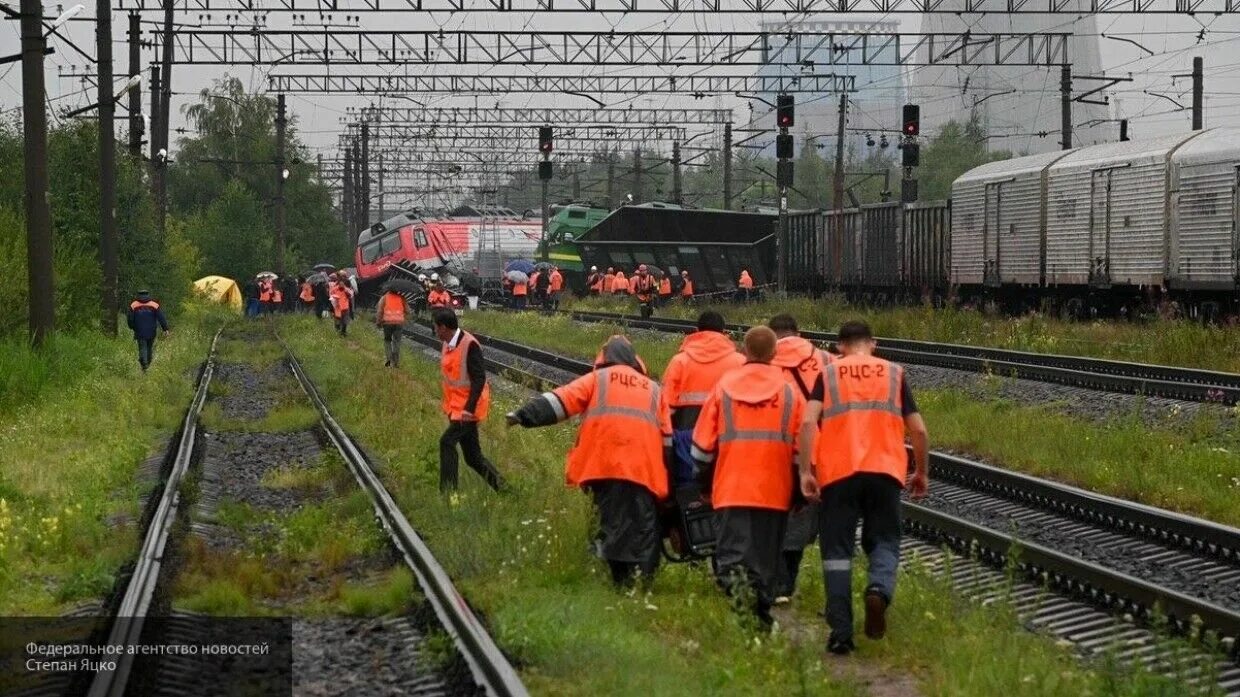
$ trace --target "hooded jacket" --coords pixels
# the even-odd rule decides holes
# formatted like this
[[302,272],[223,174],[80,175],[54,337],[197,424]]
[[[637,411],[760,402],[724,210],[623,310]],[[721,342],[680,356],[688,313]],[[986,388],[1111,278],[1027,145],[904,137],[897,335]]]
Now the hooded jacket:
[[153,300],[149,294],[140,292],[130,304],[127,320],[128,327],[132,330],[135,339],[155,339],[158,327],[165,331],[169,329],[167,321],[159,303]]
[[663,396],[673,414],[673,427],[682,430],[692,429],[701,406],[724,374],[744,364],[745,360],[728,335],[714,331],[698,331],[685,337],[678,352],[669,362],[663,374]]
[[808,399],[822,370],[834,360],[829,353],[816,347],[809,341],[799,336],[788,336],[778,339],[776,346],[776,354],[771,364],[784,370],[787,380],[797,388],[803,398]]
[[785,379],[782,370],[769,364],[749,363],[723,376],[705,403],[693,433],[692,457],[703,465],[703,475],[712,491],[712,503],[715,508],[746,507],[788,511],[791,505],[795,480],[793,476],[796,436],[806,402]]

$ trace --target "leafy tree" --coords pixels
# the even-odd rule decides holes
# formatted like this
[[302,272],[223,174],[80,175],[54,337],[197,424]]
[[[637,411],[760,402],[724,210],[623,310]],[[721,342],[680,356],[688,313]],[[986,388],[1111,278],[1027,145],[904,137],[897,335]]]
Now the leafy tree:
[[950,197],[952,182],[966,171],[985,163],[1010,158],[1013,154],[1008,151],[991,151],[987,149],[988,136],[984,125],[976,113],[966,122],[949,121],[939,131],[921,150],[917,176],[919,180],[919,199],[924,200],[944,200]]

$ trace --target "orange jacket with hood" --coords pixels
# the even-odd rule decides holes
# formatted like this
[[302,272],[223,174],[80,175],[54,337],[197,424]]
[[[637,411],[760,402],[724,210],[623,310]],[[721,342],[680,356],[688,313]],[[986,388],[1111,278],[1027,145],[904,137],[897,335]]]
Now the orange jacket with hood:
[[669,362],[662,375],[664,400],[672,411],[687,410],[683,415],[675,419],[678,428],[686,429],[692,427],[696,413],[724,374],[743,365],[746,361],[729,336],[715,331],[697,331],[685,337],[678,352]]
[[818,348],[807,340],[799,336],[786,336],[778,340],[776,346],[776,354],[771,364],[782,369],[788,381],[797,388],[803,398],[808,399],[816,381],[826,366],[831,364],[834,359],[828,352]]

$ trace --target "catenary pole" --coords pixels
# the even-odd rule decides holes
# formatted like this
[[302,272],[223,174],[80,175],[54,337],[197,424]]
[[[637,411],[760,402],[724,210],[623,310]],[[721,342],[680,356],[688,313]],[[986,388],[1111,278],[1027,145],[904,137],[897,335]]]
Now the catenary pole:
[[27,242],[29,325],[30,341],[39,348],[50,338],[55,325],[53,260],[50,213],[48,202],[48,158],[44,74],[44,49],[46,44],[42,27],[42,7],[39,0],[20,0],[22,61],[25,204]]
[[112,26],[110,0],[96,0],[96,45],[98,116],[100,246],[99,251],[102,270],[101,297],[102,319],[101,326],[105,335],[114,337],[117,333],[118,294],[118,261],[115,214],[116,204],[115,176],[116,172],[115,113],[115,101],[113,93]]

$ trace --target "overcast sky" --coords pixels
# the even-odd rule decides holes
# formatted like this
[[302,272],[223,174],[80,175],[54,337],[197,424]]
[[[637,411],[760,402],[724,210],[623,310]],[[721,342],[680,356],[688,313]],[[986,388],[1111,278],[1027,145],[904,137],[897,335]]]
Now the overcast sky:
[[[1154,55],[1126,41],[1100,39],[1103,69],[1109,74],[1135,77],[1134,82],[1117,86],[1112,92],[1111,115],[1131,118],[1134,137],[1152,136],[1189,129],[1188,111],[1166,113],[1177,108],[1169,99],[1145,94],[1143,90],[1158,90],[1185,105],[1189,103],[1189,80],[1172,80],[1172,74],[1189,71],[1193,55],[1205,57],[1206,126],[1233,125],[1233,112],[1240,103],[1240,59],[1235,58],[1240,41],[1240,17],[1121,16],[1108,14],[1097,19],[1101,32],[1134,40]],[[573,14],[387,13],[362,15],[361,27],[391,29],[484,30],[488,29],[573,30],[672,30],[755,31],[763,17],[739,14],[693,15],[595,15]],[[325,152],[333,151],[346,107],[366,104],[373,100],[358,96],[291,95],[288,102],[306,142]],[[244,66],[178,66],[174,68],[173,128],[185,125],[179,110],[197,91],[225,73],[241,78],[252,90],[265,90],[268,68]],[[55,111],[94,102],[94,93],[83,93],[80,80],[58,77],[60,70],[92,70],[86,60],[63,41],[52,38],[56,51],[47,61],[47,86]],[[701,100],[669,95],[599,95],[610,106],[666,106],[735,108],[737,123],[746,120],[751,102],[728,95]],[[515,94],[490,96],[428,96],[425,101],[433,105],[593,106],[593,102],[580,96]],[[21,68],[17,62],[0,67],[0,107],[11,117],[21,98]],[[1048,100],[1057,100],[1058,71],[1022,68],[1031,87],[1045,86]],[[94,55],[94,23],[75,20],[68,28],[68,37],[88,53]],[[128,63],[123,39],[127,23],[124,13],[114,13],[116,73],[123,73]],[[371,71],[486,73],[486,66],[401,66]],[[0,55],[19,52],[18,23],[10,20],[0,31]],[[915,15],[892,15],[887,19],[900,19],[904,31],[918,31],[921,19]],[[594,68],[600,73],[650,74],[655,68]],[[272,13],[266,25],[273,29],[292,26],[290,15]],[[318,72],[322,68],[296,66],[278,68],[289,73]],[[750,74],[757,69],[741,66],[721,70],[731,74]],[[539,68],[504,67],[503,72],[537,72]],[[682,68],[680,74],[707,73],[714,69]],[[1003,147],[1022,151],[1022,143],[1009,141]],[[897,86],[875,85],[870,90],[898,90]],[[93,5],[79,16],[79,20],[93,17]],[[47,4],[45,14],[56,15],[59,7]],[[196,12],[184,16],[186,22],[199,22]],[[145,14],[152,23],[159,19],[158,12]],[[145,51],[144,63],[153,57],[153,51]],[[386,105],[409,104],[388,99]],[[1011,122],[1019,122],[1021,115],[1010,115]]]

